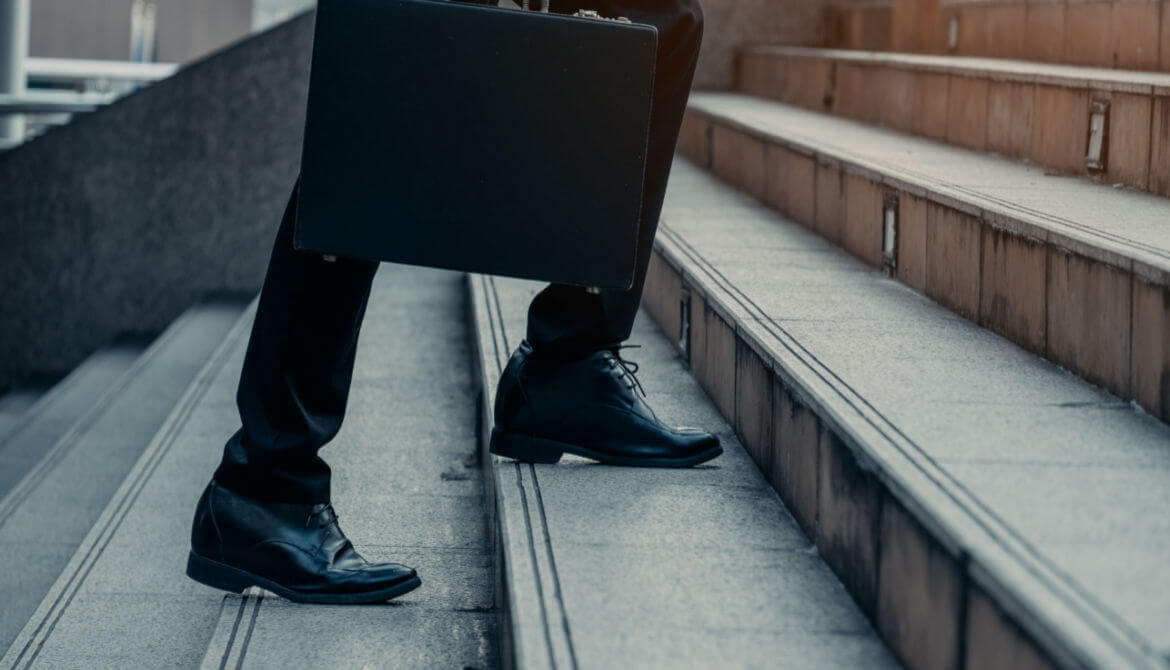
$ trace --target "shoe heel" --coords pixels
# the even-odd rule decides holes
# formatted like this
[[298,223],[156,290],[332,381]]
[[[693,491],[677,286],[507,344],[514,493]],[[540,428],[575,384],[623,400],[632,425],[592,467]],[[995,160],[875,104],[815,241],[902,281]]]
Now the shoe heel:
[[241,593],[247,588],[254,585],[254,581],[247,573],[209,559],[199,556],[192,551],[189,555],[186,573],[191,579],[211,587],[235,593]]
[[562,457],[564,450],[558,442],[527,436],[519,435],[503,431],[497,428],[493,428],[490,443],[490,452],[494,454],[520,461],[543,464],[550,464],[557,463]]

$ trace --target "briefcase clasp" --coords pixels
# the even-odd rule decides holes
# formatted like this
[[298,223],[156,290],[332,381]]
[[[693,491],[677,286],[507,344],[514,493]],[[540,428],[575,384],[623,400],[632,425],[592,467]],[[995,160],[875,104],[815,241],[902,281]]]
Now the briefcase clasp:
[[579,17],[611,21],[629,24],[631,23],[630,19],[626,17],[622,17],[610,18],[602,16],[595,10],[580,9],[573,15]]

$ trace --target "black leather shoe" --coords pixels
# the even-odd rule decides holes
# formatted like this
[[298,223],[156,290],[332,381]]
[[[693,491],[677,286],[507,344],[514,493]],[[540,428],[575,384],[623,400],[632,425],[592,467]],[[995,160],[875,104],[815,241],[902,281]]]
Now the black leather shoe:
[[495,402],[495,422],[490,447],[492,453],[518,460],[539,463],[556,463],[565,451],[612,465],[659,467],[690,467],[707,461],[723,453],[718,438],[702,430],[667,426],[658,419],[644,400],[644,393],[635,375],[637,365],[621,357],[617,348],[602,350],[580,360],[556,360],[535,355],[528,342],[522,342],[501,376]]
[[339,526],[331,504],[309,505],[277,503],[246,498],[220,486],[213,479],[198,502],[192,532],[192,545],[187,568],[188,577],[209,586],[238,593],[250,586],[259,586],[291,601],[310,603],[350,604],[382,602],[413,590],[422,584],[414,569],[395,563],[370,563],[358,554]]

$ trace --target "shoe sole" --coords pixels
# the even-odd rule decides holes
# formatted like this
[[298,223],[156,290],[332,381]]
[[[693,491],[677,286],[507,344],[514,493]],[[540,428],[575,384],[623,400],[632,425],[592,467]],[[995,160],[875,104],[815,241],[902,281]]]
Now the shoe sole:
[[189,555],[186,574],[195,581],[214,588],[239,594],[249,587],[255,586],[274,593],[281,597],[294,602],[320,604],[367,604],[383,602],[410,592],[421,586],[421,580],[417,575],[388,587],[370,592],[335,594],[303,593],[282,586],[272,581],[245,571],[201,556],[191,551]]
[[512,433],[493,427],[489,448],[491,453],[516,460],[540,464],[556,464],[566,452],[610,465],[637,467],[683,468],[696,466],[723,454],[723,447],[717,443],[707,450],[690,456],[673,458],[633,458],[608,455],[577,445]]

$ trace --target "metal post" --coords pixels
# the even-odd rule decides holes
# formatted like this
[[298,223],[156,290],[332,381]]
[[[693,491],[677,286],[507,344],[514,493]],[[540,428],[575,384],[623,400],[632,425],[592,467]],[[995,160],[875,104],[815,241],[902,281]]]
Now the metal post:
[[[26,77],[24,69],[24,61],[28,53],[29,17],[29,0],[0,0],[0,94],[23,94],[26,89]],[[0,116],[0,142],[18,142],[24,138],[24,117],[19,115]]]

